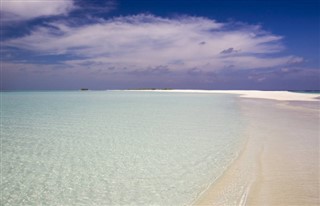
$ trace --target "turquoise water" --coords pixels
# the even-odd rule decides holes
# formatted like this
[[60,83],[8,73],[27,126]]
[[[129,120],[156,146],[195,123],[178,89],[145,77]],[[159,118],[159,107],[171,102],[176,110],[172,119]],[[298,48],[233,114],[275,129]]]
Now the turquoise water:
[[186,205],[192,203],[207,186],[218,178],[237,155],[243,139],[242,134],[244,123],[239,110],[236,96],[219,94],[166,93],[156,92],[102,91],[96,92],[2,92],[1,125],[1,153],[2,173],[1,177],[2,205],[122,205],[126,204],[137,205]]

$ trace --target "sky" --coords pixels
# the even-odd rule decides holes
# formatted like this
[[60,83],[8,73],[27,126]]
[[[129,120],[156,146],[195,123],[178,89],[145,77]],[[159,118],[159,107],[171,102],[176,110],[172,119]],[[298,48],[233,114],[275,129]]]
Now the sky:
[[320,90],[319,46],[320,42],[320,6],[317,0],[168,0],[29,0],[0,0],[1,31],[1,90],[69,90],[82,88],[99,89],[157,88],[196,89],[247,89],[270,90]]

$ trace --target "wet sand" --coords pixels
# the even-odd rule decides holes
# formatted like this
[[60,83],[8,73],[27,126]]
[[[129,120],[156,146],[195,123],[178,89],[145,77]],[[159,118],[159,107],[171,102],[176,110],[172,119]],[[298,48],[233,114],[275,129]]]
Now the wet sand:
[[248,123],[246,134],[248,139],[246,145],[236,161],[230,167],[220,179],[216,182],[196,201],[195,205],[319,205],[319,134],[319,102],[291,102],[240,98],[240,103],[243,114],[246,116]]

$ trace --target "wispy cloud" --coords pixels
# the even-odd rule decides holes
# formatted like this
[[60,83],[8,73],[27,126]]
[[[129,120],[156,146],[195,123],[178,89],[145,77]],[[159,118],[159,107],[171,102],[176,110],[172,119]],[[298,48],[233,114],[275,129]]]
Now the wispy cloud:
[[40,17],[52,16],[61,15],[65,15],[76,7],[73,0],[1,0],[1,22],[14,21],[19,21],[28,20]]
[[226,49],[220,52],[220,54],[228,54],[240,52],[240,50],[236,50],[233,48],[229,48],[227,49]]
[[234,27],[228,23],[223,23],[210,19],[198,17],[185,16],[176,18],[164,18],[151,15],[140,15],[120,17],[107,20],[100,19],[90,23],[78,25],[69,21],[60,21],[52,22],[45,26],[38,27],[28,35],[3,42],[4,46],[12,47],[31,51],[39,55],[64,55],[73,56],[72,60],[63,61],[64,65],[70,67],[83,67],[101,70],[109,68],[121,69],[125,68],[131,71],[145,71],[151,68],[165,67],[169,71],[189,71],[194,68],[201,71],[215,71],[225,69],[252,69],[285,66],[302,62],[303,58],[290,55],[281,57],[278,53],[284,50],[282,43],[282,37],[264,31],[260,26],[243,24]]
[[87,13],[95,15],[99,14],[103,14],[108,13],[116,9],[118,5],[117,1],[115,0],[107,0],[105,1],[77,1],[77,6],[78,4],[80,10],[84,11]]

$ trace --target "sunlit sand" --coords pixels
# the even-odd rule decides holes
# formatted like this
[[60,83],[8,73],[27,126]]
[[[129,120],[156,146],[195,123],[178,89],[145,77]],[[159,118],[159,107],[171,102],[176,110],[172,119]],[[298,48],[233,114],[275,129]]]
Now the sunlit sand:
[[315,98],[320,97],[320,95],[318,94],[310,94],[293,92],[283,91],[268,91],[248,90],[155,90],[153,91],[160,92],[182,92],[203,93],[212,93],[233,94],[238,94],[246,98],[251,98],[270,99],[274,100],[293,101],[318,101],[320,100]]

